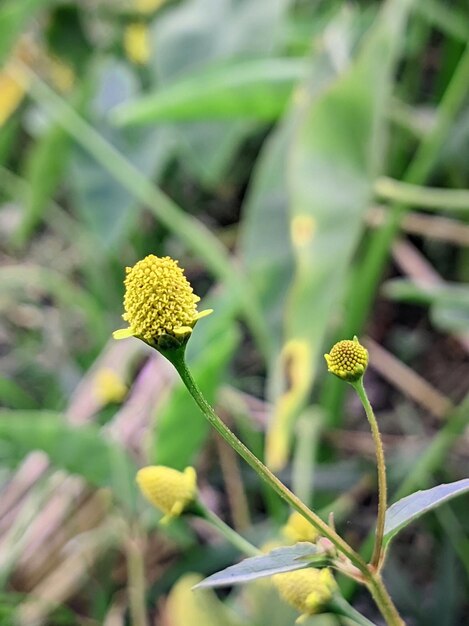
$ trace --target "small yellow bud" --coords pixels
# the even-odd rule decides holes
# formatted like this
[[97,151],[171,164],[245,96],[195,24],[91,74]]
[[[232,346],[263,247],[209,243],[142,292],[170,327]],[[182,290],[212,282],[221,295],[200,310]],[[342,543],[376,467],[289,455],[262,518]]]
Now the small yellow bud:
[[356,337],[352,340],[343,340],[335,344],[332,348],[329,354],[324,355],[328,367],[328,371],[345,381],[350,382],[354,382],[358,380],[363,376],[368,364],[368,351],[361,345]]
[[23,85],[19,82],[7,71],[2,71],[0,74],[0,127],[4,125],[5,123],[18,107],[23,99],[25,91]]
[[149,37],[149,31],[147,25],[143,22],[134,22],[127,26],[124,31],[124,48],[127,56],[130,61],[138,65],[145,65],[149,60],[151,51]]
[[98,399],[104,404],[121,402],[127,393],[128,389],[123,380],[116,372],[110,368],[101,368],[96,374],[94,382],[95,392]]
[[164,466],[150,466],[142,468],[137,474],[136,481],[143,495],[157,508],[166,514],[162,521],[167,522],[173,517],[178,517],[196,497],[197,493],[197,487],[196,483],[197,477],[194,468],[188,466],[183,472]]
[[113,336],[118,339],[134,336],[157,348],[161,339],[167,337],[178,345],[184,342],[189,336],[196,322],[212,312],[212,310],[197,312],[197,302],[201,299],[193,291],[192,287],[184,275],[184,271],[178,266],[178,262],[168,257],[161,258],[154,255],[149,255],[131,267],[126,268],[124,306],[125,312],[122,317],[129,323],[129,328],[114,331]]
[[310,524],[301,514],[295,511],[289,517],[287,522],[282,529],[282,533],[287,541],[292,544],[299,542],[309,542],[313,543],[318,539],[319,534],[315,527]]
[[273,576],[273,581],[281,597],[289,604],[299,611],[302,615],[297,621],[303,621],[309,616],[321,613],[331,599],[334,592],[337,586],[333,576],[329,569],[321,569],[308,568],[300,570]]

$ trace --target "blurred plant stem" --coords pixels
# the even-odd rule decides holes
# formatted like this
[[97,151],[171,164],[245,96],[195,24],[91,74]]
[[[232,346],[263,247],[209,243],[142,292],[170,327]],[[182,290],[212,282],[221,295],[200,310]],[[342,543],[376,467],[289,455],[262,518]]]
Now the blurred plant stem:
[[354,574],[356,578],[360,577],[362,581],[367,587],[386,621],[389,626],[403,626],[404,623],[400,617],[386,589],[378,572],[367,564],[333,529],[311,510],[273,474],[236,436],[224,423],[206,400],[193,378],[186,364],[184,354],[185,346],[178,349],[171,349],[163,352],[164,356],[170,360],[176,369],[189,392],[209,422],[233,449],[243,458],[260,477],[294,509],[313,525],[323,536],[330,540],[337,550],[348,558],[351,564],[350,568],[357,570]]
[[371,429],[375,446],[376,454],[378,477],[378,511],[375,536],[375,542],[370,565],[379,570],[381,562],[381,557],[384,534],[385,521],[387,505],[387,491],[386,468],[383,446],[377,421],[374,412],[370,403],[361,377],[357,382],[351,383],[360,399],[365,410]]
[[469,190],[449,189],[444,189],[428,187],[403,182],[387,177],[379,177],[375,183],[375,192],[380,198],[409,205],[416,205],[426,210],[435,209],[433,210],[461,211],[469,214]]
[[238,301],[245,318],[262,354],[267,358],[271,351],[271,342],[259,308],[248,282],[233,265],[225,248],[217,238],[200,221],[185,214],[183,210],[147,178],[110,143],[105,139],[62,98],[55,93],[35,72],[24,63],[17,61],[11,65],[11,72],[16,81],[21,81],[31,97],[46,111],[47,115],[63,128],[113,176],[125,188],[151,210],[158,220],[183,241],[189,249],[199,256],[217,279],[224,283]]
[[[390,212],[387,222],[377,231],[372,236],[365,254],[355,273],[356,277],[350,287],[347,310],[347,317],[344,327],[339,334],[344,338],[360,332],[368,316],[394,239],[399,231],[402,220],[408,208],[406,204],[398,201]],[[413,185],[421,185],[431,173],[450,128],[467,95],[467,86],[469,82],[469,44],[462,55],[444,94],[436,116],[436,123],[422,141],[404,175],[402,182]],[[345,389],[338,380],[330,378],[326,384],[324,392],[323,403],[328,409],[331,423],[336,423],[341,412],[345,394]]]
[[198,501],[195,506],[197,513],[209,523],[230,543],[248,557],[257,556],[261,554],[260,550],[245,539],[222,520],[213,512],[205,506],[202,502]]
[[145,563],[142,548],[142,538],[140,533],[135,526],[130,531],[125,543],[126,547],[127,566],[128,576],[128,592],[131,620],[133,626],[148,626],[146,611],[145,592],[146,585],[145,568]]

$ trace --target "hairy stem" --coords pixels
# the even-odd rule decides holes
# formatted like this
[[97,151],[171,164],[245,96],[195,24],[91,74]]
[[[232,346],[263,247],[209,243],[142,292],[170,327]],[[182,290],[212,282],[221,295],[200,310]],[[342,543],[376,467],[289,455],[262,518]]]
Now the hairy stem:
[[174,350],[164,355],[173,363],[186,387],[210,423],[225,440],[255,471],[267,483],[294,509],[304,516],[323,536],[328,538],[364,575],[368,574],[368,568],[364,560],[336,533],[316,514],[312,511],[271,472],[236,436],[219,417],[204,397],[194,380],[185,362],[183,351]]
[[365,390],[362,377],[358,381],[352,384],[360,399],[365,410],[371,429],[375,445],[378,476],[378,494],[379,500],[374,549],[371,560],[371,565],[376,568],[379,568],[384,534],[385,519],[387,506],[387,490],[386,469],[384,453],[381,437],[377,421]]

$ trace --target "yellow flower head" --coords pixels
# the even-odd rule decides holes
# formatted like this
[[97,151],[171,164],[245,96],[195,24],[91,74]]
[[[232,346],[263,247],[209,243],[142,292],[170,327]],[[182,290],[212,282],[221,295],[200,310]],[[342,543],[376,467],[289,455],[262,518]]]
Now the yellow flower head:
[[121,376],[114,370],[110,368],[101,368],[96,374],[94,382],[95,393],[99,400],[104,404],[116,402],[117,403],[121,402],[127,393],[128,389]]
[[115,339],[136,336],[155,348],[163,336],[179,340],[182,344],[189,337],[193,327],[198,320],[212,312],[212,310],[197,312],[197,302],[201,299],[193,291],[177,261],[167,257],[160,258],[154,255],[149,255],[131,267],[126,268],[127,275],[124,282],[126,289],[124,299],[124,310],[123,319],[129,323],[129,328],[117,330],[113,334]]
[[126,54],[130,61],[139,65],[145,65],[149,60],[151,51],[149,37],[149,31],[147,25],[143,22],[133,22],[126,27],[124,31],[124,39],[123,41]]
[[354,382],[358,380],[363,376],[368,364],[368,352],[359,342],[356,335],[353,340],[343,340],[335,344],[332,348],[329,354],[324,354],[328,367],[328,371],[340,378],[348,382]]
[[173,517],[179,516],[187,507],[192,502],[196,499],[197,493],[197,477],[194,468],[188,466],[183,472],[164,466],[150,466],[142,468],[137,474],[136,480],[143,495],[157,508],[166,514],[162,521],[167,522]]
[[296,622],[304,621],[309,616],[321,613],[331,599],[335,591],[337,586],[333,576],[329,569],[321,569],[308,568],[300,570],[273,576],[273,581],[281,597],[289,604],[299,611],[302,615]]
[[310,524],[301,514],[295,511],[290,516],[287,522],[282,529],[282,533],[288,542],[292,544],[299,542],[309,542],[313,543],[318,539],[319,534],[315,527]]

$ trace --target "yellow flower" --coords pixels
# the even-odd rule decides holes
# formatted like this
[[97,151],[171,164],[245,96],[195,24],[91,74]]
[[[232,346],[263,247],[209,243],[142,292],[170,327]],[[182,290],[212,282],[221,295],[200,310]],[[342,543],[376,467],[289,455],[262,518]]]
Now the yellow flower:
[[143,22],[134,22],[127,26],[124,31],[124,47],[126,54],[130,61],[136,64],[144,65],[148,62],[150,55],[150,48],[149,33],[147,25]]
[[280,595],[285,601],[296,609],[302,614],[297,621],[298,623],[305,620],[309,616],[321,613],[331,599],[333,594],[336,589],[336,583],[330,570],[326,568],[320,570],[312,568],[308,568],[300,570],[273,576],[273,581]]
[[128,389],[121,377],[117,373],[117,372],[109,368],[102,368],[96,374],[94,382],[95,393],[99,400],[104,404],[121,402],[127,393]]
[[126,268],[127,275],[124,282],[126,289],[124,299],[124,310],[123,319],[129,323],[129,328],[117,330],[112,334],[116,340],[132,336],[138,337],[153,347],[158,348],[159,341],[165,337],[176,339],[183,343],[189,336],[196,322],[212,312],[212,310],[197,312],[197,302],[201,299],[193,291],[177,261],[167,257],[161,258],[151,254],[131,267]]
[[183,472],[164,466],[149,466],[143,468],[137,473],[136,480],[139,487],[143,495],[157,508],[166,514],[161,522],[165,523],[173,517],[178,517],[197,496],[196,473],[193,467],[187,467]]
[[359,342],[356,335],[353,340],[344,340],[339,342],[334,345],[329,354],[324,355],[328,367],[328,371],[345,381],[350,382],[354,382],[358,380],[363,376],[368,364],[368,352]]
[[0,73],[0,127],[4,124],[19,106],[24,96],[24,89],[22,85],[13,78],[9,72],[7,66],[6,71]]
[[295,511],[290,516],[287,522],[282,529],[282,533],[289,543],[306,542],[314,543],[318,539],[319,534],[315,527],[310,524],[301,514]]

